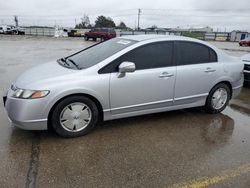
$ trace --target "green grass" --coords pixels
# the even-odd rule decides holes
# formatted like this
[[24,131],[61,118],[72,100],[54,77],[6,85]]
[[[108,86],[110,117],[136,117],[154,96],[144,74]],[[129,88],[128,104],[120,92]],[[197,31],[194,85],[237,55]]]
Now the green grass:
[[182,32],[182,36],[184,36],[194,38],[203,40],[205,35],[205,33],[201,32]]

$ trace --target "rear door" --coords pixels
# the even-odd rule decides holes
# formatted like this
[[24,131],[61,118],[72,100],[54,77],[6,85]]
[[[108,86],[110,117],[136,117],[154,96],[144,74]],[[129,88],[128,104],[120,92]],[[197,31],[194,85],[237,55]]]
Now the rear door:
[[[115,71],[112,71],[110,78],[110,96],[111,114],[119,114],[161,108],[173,105],[174,89],[175,78],[176,72],[176,68],[173,61],[174,47],[173,42],[159,42],[150,44],[137,48],[126,54],[117,59],[113,64]],[[118,66],[125,61],[134,62],[136,66],[136,71],[132,73],[126,73],[125,77],[120,78],[117,76]]]
[[186,41],[179,41],[176,42],[178,54],[177,67],[177,72],[175,92],[175,105],[185,104],[192,103],[199,103],[203,101],[206,97],[211,89],[214,85],[216,80],[223,74],[223,65],[217,61],[217,55],[215,51],[209,47],[205,45],[199,43]]

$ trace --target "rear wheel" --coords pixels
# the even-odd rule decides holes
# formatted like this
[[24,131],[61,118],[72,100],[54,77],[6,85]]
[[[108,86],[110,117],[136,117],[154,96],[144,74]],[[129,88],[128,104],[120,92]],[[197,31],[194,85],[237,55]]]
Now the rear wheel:
[[221,84],[217,84],[214,88],[213,87],[209,94],[207,98],[207,99],[205,107],[206,112],[214,114],[217,113],[219,113],[225,109],[228,104],[228,103],[230,99],[230,91],[229,86],[223,83],[219,83]]
[[105,42],[105,37],[103,35],[101,38],[102,43],[104,40]]
[[97,123],[99,114],[98,113],[98,109],[96,105],[93,101],[86,97],[82,96],[73,96],[67,98],[60,102],[58,104],[53,111],[51,121],[52,119],[52,126],[56,133],[64,137],[75,137],[84,135],[88,133],[93,130]]

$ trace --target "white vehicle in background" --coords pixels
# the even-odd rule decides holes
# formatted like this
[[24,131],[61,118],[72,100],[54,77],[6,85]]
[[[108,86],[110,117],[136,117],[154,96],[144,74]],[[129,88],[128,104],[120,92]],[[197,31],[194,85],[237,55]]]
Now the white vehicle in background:
[[23,35],[25,34],[24,30],[19,27],[12,26],[6,25],[1,25],[0,28],[0,34],[10,34]]
[[241,57],[241,59],[244,63],[244,80],[246,84],[250,84],[250,53],[247,54]]
[[3,28],[4,27],[0,26],[0,34],[3,34],[4,32]]
[[1,25],[0,28],[0,34],[6,34],[8,30],[12,29],[8,26],[6,25]]

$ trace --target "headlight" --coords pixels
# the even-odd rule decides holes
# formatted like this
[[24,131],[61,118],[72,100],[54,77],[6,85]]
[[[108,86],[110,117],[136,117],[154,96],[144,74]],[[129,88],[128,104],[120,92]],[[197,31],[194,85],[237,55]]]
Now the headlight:
[[11,87],[11,88],[14,92],[12,96],[12,97],[24,99],[35,99],[44,97],[48,95],[49,93],[49,91],[44,91],[34,90],[30,90],[17,88],[14,86]]

